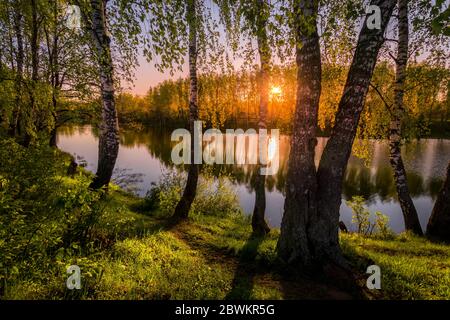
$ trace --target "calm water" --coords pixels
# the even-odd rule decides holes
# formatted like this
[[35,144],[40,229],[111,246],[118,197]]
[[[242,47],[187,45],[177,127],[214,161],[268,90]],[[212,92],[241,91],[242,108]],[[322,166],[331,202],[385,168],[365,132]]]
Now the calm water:
[[[380,211],[389,216],[391,228],[397,232],[403,231],[404,225],[400,207],[396,198],[396,193],[388,158],[388,147],[386,141],[373,141],[364,149],[369,153],[365,161],[352,155],[347,168],[342,197],[345,201],[355,195],[361,195],[368,199],[368,207],[371,212]],[[172,168],[170,157],[172,145],[169,132],[162,132],[153,128],[140,131],[122,130],[121,137],[121,145],[116,165],[115,178],[140,176],[136,183],[138,195],[144,196],[153,182],[158,182],[164,170]],[[442,139],[424,139],[411,142],[404,146],[403,153],[411,193],[423,228],[425,228],[442,181],[447,163],[450,158],[450,140]],[[98,140],[96,133],[88,126],[82,127],[68,127],[61,129],[58,135],[58,145],[61,149],[81,158],[86,162],[87,169],[96,172]],[[267,201],[267,219],[271,226],[279,227],[281,221],[284,198],[283,194],[289,151],[289,136],[280,136],[280,168],[277,174],[267,177],[266,197]],[[254,166],[244,166],[226,166],[226,171],[230,173],[243,210],[248,213],[253,212],[254,192],[250,182],[255,170]],[[341,219],[350,227],[351,211],[343,201],[340,209]],[[326,144],[327,138],[319,138],[316,150],[316,164]]]

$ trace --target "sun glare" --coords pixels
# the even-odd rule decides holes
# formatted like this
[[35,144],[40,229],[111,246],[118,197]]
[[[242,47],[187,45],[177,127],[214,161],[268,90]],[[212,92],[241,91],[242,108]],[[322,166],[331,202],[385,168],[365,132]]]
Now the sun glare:
[[280,87],[278,86],[272,86],[271,90],[271,94],[274,95],[280,95],[282,91]]

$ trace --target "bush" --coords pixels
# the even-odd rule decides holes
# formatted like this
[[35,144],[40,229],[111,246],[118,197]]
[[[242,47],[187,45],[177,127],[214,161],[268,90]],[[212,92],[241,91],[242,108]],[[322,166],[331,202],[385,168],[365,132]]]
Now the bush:
[[[93,246],[93,228],[97,223],[104,210],[100,202],[101,193],[88,190],[89,179],[81,175],[72,180],[64,176],[69,158],[53,148],[38,145],[24,148],[11,139],[0,140],[0,296],[8,295],[8,288],[18,283],[26,283],[32,279],[45,282],[52,274],[60,272],[56,265],[57,255],[64,249],[79,247],[81,251]],[[47,270],[44,274],[40,274],[38,270]]]
[[[198,181],[196,197],[192,205],[191,210],[192,214],[219,216],[223,216],[231,214],[240,213],[241,209],[238,202],[237,196],[231,186],[229,180],[222,176],[217,178],[212,176],[209,172],[203,172]],[[157,210],[163,216],[171,216],[177,204],[181,197],[186,181],[186,175],[174,170],[165,172],[159,182],[150,189],[145,198],[145,206],[147,210]]]
[[346,201],[347,206],[351,208],[352,212],[352,223],[356,224],[357,229],[357,233],[361,234],[365,236],[374,236],[380,238],[385,239],[389,238],[393,236],[393,232],[389,229],[389,217],[379,211],[375,212],[375,217],[373,223],[371,220],[371,213],[367,209],[365,205],[365,201],[363,197],[359,196],[353,196],[351,200]]
[[346,202],[349,207],[351,208],[352,212],[352,223],[356,224],[357,228],[357,233],[365,235],[371,235],[373,231],[373,226],[370,222],[370,212],[366,209],[365,205],[365,201],[363,197],[359,196],[354,196],[351,200]]
[[98,222],[100,217],[103,213],[104,209],[99,201],[103,193],[102,191],[94,191],[87,188],[89,181],[73,180],[67,182],[66,188],[59,192],[57,192],[56,207],[64,218],[61,223],[62,231],[62,247],[70,247],[71,243],[76,243],[85,248],[92,239],[92,229]]
[[379,238],[384,239],[388,239],[393,238],[394,234],[392,230],[389,227],[389,217],[378,211],[376,213],[375,211],[376,218],[375,223],[376,229],[377,231],[375,235]]

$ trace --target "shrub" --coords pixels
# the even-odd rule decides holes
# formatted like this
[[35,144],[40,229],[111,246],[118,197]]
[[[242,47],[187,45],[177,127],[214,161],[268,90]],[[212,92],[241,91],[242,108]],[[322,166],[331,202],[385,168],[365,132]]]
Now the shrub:
[[[208,172],[203,172],[198,181],[196,197],[191,208],[191,212],[195,214],[205,215],[222,216],[241,212],[237,197],[228,180],[223,176],[215,177]],[[171,216],[181,196],[186,182],[186,175],[174,170],[165,172],[159,182],[150,189],[145,198],[145,207],[149,210],[153,210],[157,209],[160,214],[164,216]]]
[[87,188],[88,181],[81,180],[72,180],[67,182],[66,188],[59,192],[57,192],[56,207],[64,218],[61,222],[62,232],[62,247],[68,247],[74,242],[85,248],[92,239],[92,234],[93,228],[98,222],[104,210],[104,206],[99,201],[103,193],[102,191],[94,191]]
[[353,196],[351,200],[345,202],[351,208],[352,212],[352,223],[356,224],[357,228],[357,233],[361,234],[365,236],[376,236],[374,237],[385,239],[393,237],[393,233],[389,226],[389,217],[379,211],[375,212],[374,222],[371,221],[371,214],[366,207],[364,198],[360,196]]
[[352,223],[356,224],[357,228],[357,233],[365,235],[371,235],[373,231],[373,226],[370,221],[370,212],[366,209],[365,205],[365,201],[363,197],[359,196],[354,196],[351,200],[346,202],[349,207],[351,208],[352,212]]
[[[100,200],[101,194],[88,189],[89,179],[81,175],[71,179],[63,176],[66,170],[66,160],[64,155],[51,147],[37,145],[24,148],[11,139],[3,139],[0,144],[0,296],[8,295],[8,288],[19,282],[26,283],[30,280],[35,279],[46,282],[45,278],[55,272],[55,259],[61,248],[65,249],[78,246],[82,249],[92,247],[93,237],[93,229],[104,210]],[[46,275],[38,274],[38,270],[47,269]]]
[[392,230],[389,227],[389,217],[381,212],[377,211],[376,213],[375,211],[376,218],[375,223],[377,233],[375,234],[378,238],[385,239],[393,238],[394,234]]

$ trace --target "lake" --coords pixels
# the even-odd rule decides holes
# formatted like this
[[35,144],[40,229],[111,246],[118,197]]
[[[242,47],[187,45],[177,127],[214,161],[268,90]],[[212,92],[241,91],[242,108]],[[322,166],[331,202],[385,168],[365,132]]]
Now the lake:
[[[389,216],[391,228],[396,232],[404,231],[403,217],[396,196],[396,191],[389,162],[389,153],[387,141],[372,140],[358,149],[364,152],[364,159],[359,158],[353,153],[349,161],[345,177],[340,212],[341,218],[351,230],[351,211],[344,201],[355,195],[364,196],[367,201],[367,207],[372,213],[379,211]],[[158,182],[164,170],[175,168],[171,162],[171,151],[174,144],[170,140],[170,132],[151,128],[140,130],[122,129],[120,137],[120,148],[114,176],[119,180],[126,176],[137,178],[135,182],[137,195],[144,196],[151,187],[152,182]],[[409,142],[403,146],[402,152],[407,172],[410,191],[423,229],[425,228],[434,203],[441,186],[450,154],[450,139],[423,139]],[[88,170],[95,172],[97,164],[98,148],[98,138],[95,130],[90,126],[62,127],[58,133],[58,147],[83,160]],[[277,174],[267,177],[266,194],[267,207],[266,216],[268,223],[273,227],[280,227],[284,202],[283,192],[285,181],[289,151],[289,136],[280,135],[280,165]],[[249,214],[253,211],[254,193],[251,183],[255,170],[255,165],[226,165],[225,170],[230,173],[232,183],[238,196],[243,211]],[[319,160],[328,138],[318,138],[316,149],[316,165]]]

